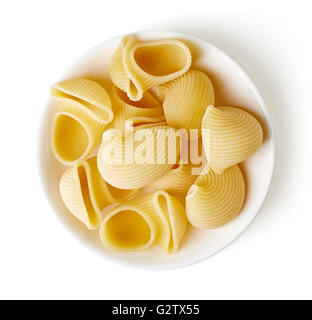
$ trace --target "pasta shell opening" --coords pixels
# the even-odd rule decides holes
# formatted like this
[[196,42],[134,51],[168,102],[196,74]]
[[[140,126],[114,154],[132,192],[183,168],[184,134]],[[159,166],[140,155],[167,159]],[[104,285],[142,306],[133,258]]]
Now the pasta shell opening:
[[131,190],[124,189],[120,189],[113,186],[106,182],[106,186],[108,190],[110,195],[113,199],[114,201],[112,202],[118,202],[126,200],[128,198],[133,195],[136,191],[136,190],[129,189]]
[[126,36],[121,41],[121,43],[113,55],[110,62],[110,73],[113,83],[122,90],[126,92],[129,98],[136,101],[140,100],[146,91],[155,85],[167,82],[176,78],[183,74],[190,68],[192,59],[191,53],[187,46],[182,42],[177,40],[143,41],[137,41],[134,36]]
[[132,117],[128,119],[132,122],[132,126],[130,126],[127,124],[124,126],[129,130],[131,130],[131,128],[135,129],[145,127],[143,126],[149,125],[154,123],[157,124],[161,123],[164,119],[164,117],[157,117],[153,118],[147,117],[141,117],[137,116],[139,117]]
[[186,220],[185,211],[181,203],[174,197],[168,194],[167,192],[161,190],[154,193],[154,205],[163,221],[166,230],[167,231],[163,234],[168,236],[164,238],[163,248],[169,253],[175,253],[178,249],[182,238],[185,232],[186,228]]
[[[165,216],[167,218],[168,222],[170,221],[170,215],[168,207],[168,201],[165,195],[160,192],[158,193],[156,193],[157,201],[160,209]],[[170,223],[168,223],[168,225],[170,229],[170,239],[168,245],[168,252],[173,252],[175,248],[175,244],[173,240],[173,236],[171,228]]]
[[124,131],[125,127],[131,126],[136,127],[143,124],[161,122],[165,120],[165,117],[163,112],[162,105],[148,92],[144,92],[142,99],[135,101],[130,100],[125,92],[114,86],[112,92],[112,102],[115,116],[111,127]]
[[177,163],[178,164],[174,164],[171,169],[171,170],[175,170],[181,167],[181,164]]
[[142,93],[140,89],[138,89],[132,80],[129,80],[129,88],[128,86],[129,95],[134,101],[138,101],[142,97]]
[[83,157],[87,150],[89,143],[89,137],[85,129],[81,123],[72,117],[68,115],[64,114],[59,114],[55,120],[54,141],[53,146],[54,144],[55,151],[59,158],[66,162],[72,162],[78,159]]
[[56,102],[58,110],[53,123],[51,135],[52,149],[55,156],[59,161],[66,165],[72,165],[75,161],[86,158],[90,153],[97,143],[107,124],[113,120],[114,115],[112,110],[111,101],[109,96],[105,89],[95,82],[87,79],[75,79],[73,80],[68,80],[54,84],[51,88],[51,94]]
[[81,192],[86,211],[88,215],[88,219],[91,227],[94,227],[98,225],[98,217],[95,209],[93,205],[90,193],[89,184],[85,167],[80,165],[77,169],[80,185]]
[[124,201],[131,197],[137,190],[119,190],[111,186],[101,177],[97,167],[97,161],[96,156],[87,160],[80,160],[71,168],[64,172],[61,178],[59,187],[60,195],[65,205],[72,215],[74,216],[87,226],[87,228],[94,230],[99,227],[100,224],[103,219],[102,210],[109,205],[120,201]]
[[175,43],[166,43],[162,44],[149,44],[140,44],[135,48],[134,53],[134,59],[138,66],[145,72],[153,76],[160,77],[168,76],[168,75],[182,71],[187,65],[189,60],[184,47],[181,46]]
[[164,191],[159,191],[155,193],[141,195],[115,207],[104,219],[100,231],[100,235],[103,245],[113,250],[128,251],[133,251],[146,249],[154,245],[158,245],[168,253],[172,253],[176,252],[178,248],[185,231],[187,222],[184,208],[178,200]]
[[107,222],[105,226],[105,236],[110,245],[111,246],[121,250],[137,250],[145,247],[149,242],[151,238],[151,230],[149,225],[147,221],[138,213],[134,211],[128,210],[124,210],[126,211],[121,211],[111,217]]
[[149,93],[148,92],[144,93],[142,99],[135,101],[131,100],[124,91],[120,90],[118,87],[114,86],[113,89],[113,97],[117,97],[118,98],[123,102],[127,104],[133,108],[146,109],[152,109],[161,107],[161,106],[157,100]]
[[107,108],[99,108],[96,106],[83,99],[76,96],[59,91],[55,90],[57,91],[54,92],[55,96],[59,96],[65,98],[73,100],[85,106],[90,110],[96,115],[100,117],[98,118],[105,123],[109,123],[113,120],[114,116],[114,115],[111,109]]
[[51,91],[52,96],[64,98],[72,100],[77,102],[83,105],[89,109],[97,118],[97,120],[106,124],[110,123],[113,120],[114,116],[111,106],[110,98],[108,94],[104,88],[97,83],[93,81],[86,79],[77,79],[73,80],[69,80],[58,83],[52,86]]

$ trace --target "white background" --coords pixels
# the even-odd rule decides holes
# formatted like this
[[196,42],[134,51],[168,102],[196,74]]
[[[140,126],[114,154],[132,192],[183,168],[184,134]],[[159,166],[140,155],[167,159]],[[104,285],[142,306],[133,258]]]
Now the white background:
[[[312,78],[311,1],[264,1],[222,1],[171,0],[145,1],[40,0],[16,1],[12,0],[0,2],[0,135],[1,139],[0,210],[0,298],[163,299],[201,299],[312,298],[312,187]],[[103,41],[116,35],[141,30],[156,30],[179,31],[202,37],[231,55],[252,77],[268,103],[275,131],[277,154],[275,171],[270,193],[253,224],[234,244],[205,262],[186,268],[169,271],[151,271],[132,269],[107,261],[79,243],[56,218],[46,199],[41,186],[38,169],[38,142],[40,122],[50,87],[81,54]]]

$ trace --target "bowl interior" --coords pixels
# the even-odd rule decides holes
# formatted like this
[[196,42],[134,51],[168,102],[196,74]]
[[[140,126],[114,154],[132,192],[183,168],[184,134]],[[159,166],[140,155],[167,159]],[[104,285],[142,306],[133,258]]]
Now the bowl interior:
[[[240,166],[245,176],[247,191],[245,204],[241,214],[224,227],[214,230],[199,230],[189,226],[180,249],[175,255],[165,255],[160,248],[154,247],[145,251],[133,253],[118,253],[109,251],[100,244],[98,231],[89,231],[71,215],[63,204],[58,191],[59,180],[62,174],[67,168],[58,163],[51,153],[50,146],[49,132],[54,106],[53,100],[49,100],[46,113],[43,120],[40,155],[42,180],[49,200],[59,218],[76,237],[105,257],[124,263],[148,268],[165,269],[185,266],[206,259],[221,250],[238,237],[247,227],[256,215],[260,208],[268,191],[274,167],[274,143],[272,133],[271,122],[266,105],[254,84],[247,74],[230,57],[207,41],[183,34],[171,32],[154,32],[150,31],[134,34],[141,40],[163,39],[167,38],[183,40],[191,48],[193,59],[192,67],[204,71],[210,78],[213,84],[215,92],[216,106],[235,106],[245,109],[259,120],[264,130],[264,142],[260,149],[247,161]],[[64,75],[59,81],[67,79],[82,77],[94,80],[103,85],[109,92],[112,84],[108,74],[108,65],[111,56],[122,37],[116,37],[90,50],[77,61]]]

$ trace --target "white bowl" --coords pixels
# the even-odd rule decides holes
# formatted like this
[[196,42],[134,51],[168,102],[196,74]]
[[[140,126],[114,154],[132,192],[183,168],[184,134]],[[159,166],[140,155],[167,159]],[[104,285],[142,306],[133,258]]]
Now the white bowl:
[[[211,79],[215,90],[216,106],[235,106],[243,108],[255,116],[261,123],[264,130],[264,142],[260,149],[247,161],[240,165],[246,177],[247,192],[245,205],[240,215],[224,227],[213,230],[201,230],[189,227],[179,251],[173,255],[165,255],[160,248],[154,247],[146,251],[131,253],[118,253],[109,251],[100,244],[98,231],[90,231],[70,214],[63,204],[58,191],[59,178],[66,168],[58,163],[51,153],[49,141],[49,131],[51,115],[51,100],[48,105],[46,114],[43,120],[40,155],[40,165],[43,184],[49,200],[59,218],[64,224],[77,238],[104,257],[125,264],[156,269],[164,269],[182,267],[204,260],[215,254],[235,240],[249,225],[255,217],[263,203],[269,189],[274,167],[274,143],[272,126],[267,106],[253,82],[243,69],[230,57],[219,49],[204,40],[184,34],[174,32],[152,31],[147,31],[134,34],[141,40],[163,39],[167,38],[180,39],[187,43],[191,49],[193,57],[193,67],[203,70]],[[59,81],[71,78],[83,77],[98,81],[106,88],[112,84],[108,74],[108,66],[111,55],[119,43],[121,35],[103,43],[87,52],[73,65]]]

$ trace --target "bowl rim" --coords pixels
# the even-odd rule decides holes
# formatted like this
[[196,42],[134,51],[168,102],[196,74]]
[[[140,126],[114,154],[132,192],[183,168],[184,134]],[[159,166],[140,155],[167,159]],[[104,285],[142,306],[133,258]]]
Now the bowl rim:
[[[241,235],[247,231],[264,205],[269,193],[271,192],[276,163],[276,148],[275,137],[272,120],[268,106],[260,91],[257,87],[253,78],[232,56],[204,38],[183,32],[171,31],[158,29],[146,30],[147,29],[126,33],[120,34],[103,41],[92,47],[82,54],[77,57],[74,62],[70,64],[66,70],[70,70],[80,61],[84,59],[91,51],[108,43],[129,34],[133,34],[139,36],[147,36],[150,34],[164,33],[168,37],[187,38],[195,43],[199,41],[204,42],[208,44],[221,55],[230,60],[238,71],[245,77],[257,99],[260,103],[266,119],[270,138],[270,178],[267,184],[266,191],[259,205],[255,208],[253,217],[251,219],[233,239],[220,247],[213,253],[190,262],[172,266],[152,265],[145,265],[129,261],[115,259],[111,259],[107,256],[103,257],[115,265],[144,270],[155,271],[160,271],[171,270],[189,267],[209,259],[213,257],[235,242]],[[44,158],[42,150],[42,146],[44,133],[44,125],[47,115],[48,110],[46,109],[41,113],[37,139],[38,165],[39,176],[45,198],[57,219],[66,230],[78,241],[87,248],[98,255],[100,255],[96,248],[85,241],[80,237],[76,236],[74,231],[67,227],[65,221],[57,217],[55,205],[49,196],[46,183],[44,176]],[[48,97],[45,102],[48,103]]]

